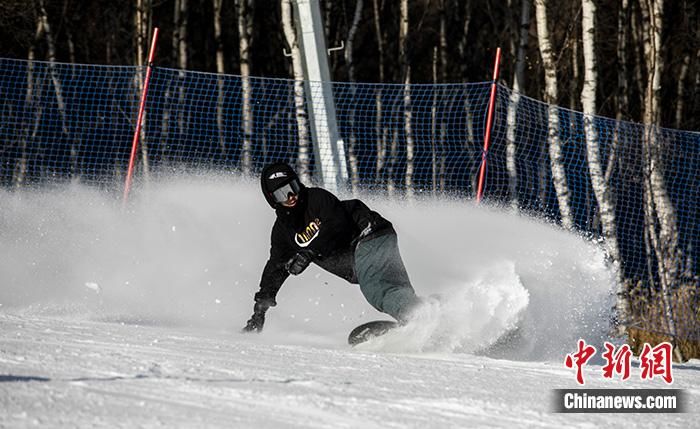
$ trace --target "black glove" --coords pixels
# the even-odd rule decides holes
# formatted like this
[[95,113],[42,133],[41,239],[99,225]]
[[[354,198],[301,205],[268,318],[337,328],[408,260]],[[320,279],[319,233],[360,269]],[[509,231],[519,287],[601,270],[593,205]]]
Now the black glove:
[[272,298],[256,298],[256,302],[254,306],[254,312],[250,319],[247,321],[246,325],[242,330],[242,332],[261,332],[263,328],[265,320],[265,314],[267,310],[271,307],[276,306],[276,301]]
[[314,250],[310,249],[304,249],[300,251],[285,264],[285,268],[290,274],[294,275],[298,275],[302,273],[308,266],[312,261],[318,257],[318,254]]
[[263,328],[265,319],[265,313],[254,313],[252,317],[248,320],[245,326],[241,331],[245,333],[252,332],[261,332]]

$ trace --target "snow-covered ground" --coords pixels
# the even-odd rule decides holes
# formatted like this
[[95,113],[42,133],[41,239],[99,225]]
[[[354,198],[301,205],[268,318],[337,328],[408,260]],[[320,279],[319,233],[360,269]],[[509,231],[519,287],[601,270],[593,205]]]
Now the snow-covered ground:
[[[239,331],[247,319],[267,255],[273,214],[258,191],[258,184],[219,177],[200,177],[152,183],[139,189],[126,212],[114,196],[83,187],[16,193],[1,191],[0,241],[0,426],[5,427],[359,427],[395,427],[642,426],[697,427],[696,409],[700,409],[700,362],[674,365],[674,388],[687,390],[689,414],[552,414],[552,389],[577,388],[574,371],[564,366],[564,356],[575,351],[579,337],[600,348],[606,336],[614,275],[597,246],[545,223],[489,207],[476,208],[469,202],[427,200],[402,204],[368,198],[367,202],[393,222],[398,232],[402,254],[417,292],[432,302],[418,316],[420,321],[353,350],[345,343],[348,331],[363,321],[386,318],[366,305],[358,289],[314,267],[284,285],[262,335],[243,335]],[[600,358],[583,369],[587,388],[667,388],[662,380],[640,380],[638,364],[633,365],[631,378],[625,382],[603,379]]]

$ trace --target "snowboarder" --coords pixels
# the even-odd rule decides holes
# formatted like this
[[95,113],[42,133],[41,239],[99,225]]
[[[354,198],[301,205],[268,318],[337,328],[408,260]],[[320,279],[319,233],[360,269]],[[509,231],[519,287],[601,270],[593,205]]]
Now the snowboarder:
[[289,275],[299,275],[313,262],[325,270],[359,286],[367,301],[376,309],[392,316],[400,323],[406,323],[414,309],[421,301],[414,292],[399,252],[396,233],[391,223],[357,199],[342,201],[325,189],[304,186],[293,169],[285,163],[275,163],[264,168],[261,177],[262,191],[268,203],[276,212],[277,217],[272,229],[270,255],[263,271],[259,290],[255,295],[254,313],[244,328],[243,332],[260,332],[263,328],[266,313],[270,307],[276,306],[276,295]]

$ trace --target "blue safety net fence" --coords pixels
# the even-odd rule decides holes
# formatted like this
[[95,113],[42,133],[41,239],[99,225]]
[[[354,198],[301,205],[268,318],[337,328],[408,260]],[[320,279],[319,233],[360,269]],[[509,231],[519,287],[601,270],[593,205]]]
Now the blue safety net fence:
[[[590,166],[587,137],[594,134],[604,186],[613,207],[623,283],[632,296],[633,318],[624,322],[630,326],[679,338],[700,339],[700,288],[697,264],[700,259],[699,206],[700,134],[593,117],[533,100],[499,84],[490,151],[482,153],[491,82],[430,85],[332,83],[342,158],[340,169],[347,172],[347,188],[385,193],[396,198],[431,194],[473,198],[483,154],[487,160],[485,199],[559,222],[594,238],[605,236]],[[314,153],[312,139],[327,139],[331,136],[311,133],[308,97],[322,97],[324,86],[317,82],[298,84],[286,79],[254,78],[157,68],[152,73],[137,161],[137,178],[190,171],[217,170],[256,174],[270,161],[288,161],[318,183],[318,159],[333,160],[332,154],[324,150]],[[0,123],[0,185],[17,190],[49,183],[76,182],[119,188],[126,174],[146,68],[70,64],[0,59],[0,89],[2,112]],[[668,269],[673,281],[661,281]]]

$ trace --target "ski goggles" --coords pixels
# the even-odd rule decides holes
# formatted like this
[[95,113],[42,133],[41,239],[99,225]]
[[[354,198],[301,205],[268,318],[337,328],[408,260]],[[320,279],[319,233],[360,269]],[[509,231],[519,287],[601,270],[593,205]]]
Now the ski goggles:
[[276,190],[272,193],[275,202],[279,203],[283,203],[287,201],[290,195],[298,195],[300,191],[300,183],[296,180],[292,180],[292,181],[284,185]]

